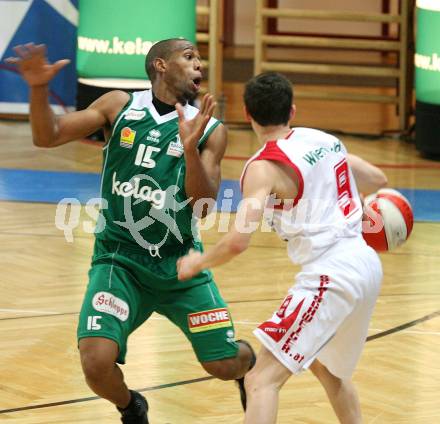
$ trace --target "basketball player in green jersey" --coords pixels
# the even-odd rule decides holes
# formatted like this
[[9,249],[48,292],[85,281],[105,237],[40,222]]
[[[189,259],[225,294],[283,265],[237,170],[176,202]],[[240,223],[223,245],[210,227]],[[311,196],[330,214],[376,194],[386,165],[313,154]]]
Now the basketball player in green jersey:
[[[55,116],[48,103],[48,83],[69,61],[64,59],[50,65],[46,59],[45,47],[31,44],[15,47],[17,57],[7,60],[16,65],[30,87],[30,115],[34,145],[41,147],[54,147],[83,138],[100,128],[104,129],[106,140],[101,188],[102,205],[96,231],[96,238],[88,286],[79,318],[78,341],[82,366],[87,383],[94,392],[117,406],[123,423],[147,423],[148,404],[140,393],[128,390],[118,363],[125,363],[127,337],[155,311],[167,317],[182,330],[189,340],[199,361],[208,373],[223,380],[237,380],[245,408],[244,375],[254,363],[255,356],[248,342],[235,341],[233,326],[226,303],[221,297],[209,271],[203,271],[183,287],[177,280],[176,260],[191,249],[202,250],[201,244],[193,235],[193,216],[206,214],[206,203],[202,199],[215,199],[220,184],[220,162],[225,152],[226,134],[223,124],[211,117],[215,105],[211,96],[204,96],[200,112],[187,103],[197,96],[202,75],[199,53],[189,40],[171,39],[157,42],[146,56],[146,69],[152,83],[152,89],[131,94],[121,91],[111,91],[95,101],[86,110]],[[180,123],[182,131],[200,128],[200,139],[181,145],[175,103],[180,103],[185,120]]]

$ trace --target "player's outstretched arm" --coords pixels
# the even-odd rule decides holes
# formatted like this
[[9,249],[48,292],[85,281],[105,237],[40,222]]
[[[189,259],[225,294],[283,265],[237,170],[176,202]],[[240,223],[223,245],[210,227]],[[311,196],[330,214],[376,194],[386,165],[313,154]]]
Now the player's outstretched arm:
[[96,101],[86,110],[57,116],[53,112],[49,104],[49,91],[48,84],[62,68],[71,62],[66,59],[60,60],[52,64],[48,62],[46,55],[46,46],[29,44],[14,47],[17,57],[8,58],[7,62],[17,66],[18,70],[30,87],[30,118],[34,145],[41,147],[53,147],[85,137],[100,128],[111,123],[113,118],[128,100],[129,96],[123,92],[117,91],[106,94]]
[[264,162],[253,162],[248,168],[243,183],[243,199],[239,206],[234,225],[232,229],[213,247],[202,254],[193,250],[186,256],[179,259],[177,263],[178,276],[179,280],[186,280],[196,275],[204,269],[218,266],[228,262],[238,255],[245,251],[248,247],[253,233],[257,230],[262,218],[266,201],[272,190],[272,172],[271,167],[265,166]]
[[101,128],[110,128],[114,122],[118,114],[130,98],[128,93],[118,90],[114,90],[103,95],[93,102],[87,109],[62,115],[56,118],[56,130],[55,137],[51,146],[52,147],[83,138],[91,134]]
[[363,159],[358,156],[351,154],[347,154],[347,159],[350,166],[353,172],[359,191],[364,194],[368,194],[374,192],[387,185],[388,181],[386,175],[377,167]]

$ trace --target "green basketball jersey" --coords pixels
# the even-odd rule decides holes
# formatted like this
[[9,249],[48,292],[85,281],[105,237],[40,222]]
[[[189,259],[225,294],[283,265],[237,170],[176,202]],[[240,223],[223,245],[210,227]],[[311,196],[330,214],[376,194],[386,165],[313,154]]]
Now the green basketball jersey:
[[[101,197],[103,201],[100,220],[98,221],[96,235],[99,239],[137,245],[142,248],[163,247],[171,248],[177,244],[185,243],[193,239],[192,226],[192,210],[185,192],[184,182],[186,169],[182,146],[178,132],[178,119],[176,111],[160,116],[152,102],[151,90],[132,93],[130,100],[120,113],[115,121],[110,140],[104,148],[104,155],[101,186]],[[219,121],[211,118],[199,143],[199,149],[214,129],[219,125]],[[186,119],[191,119],[198,113],[198,109],[186,104],[184,111]]]

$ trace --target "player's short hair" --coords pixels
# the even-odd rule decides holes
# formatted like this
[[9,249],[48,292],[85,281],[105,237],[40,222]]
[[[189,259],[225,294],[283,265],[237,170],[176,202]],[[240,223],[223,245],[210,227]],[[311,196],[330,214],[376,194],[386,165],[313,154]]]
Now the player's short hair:
[[152,83],[156,78],[156,70],[154,64],[155,59],[160,58],[166,60],[170,58],[173,52],[177,50],[178,42],[185,41],[189,41],[182,38],[172,38],[159,41],[153,45],[146,56],[145,61],[145,70]]
[[262,126],[279,125],[283,125],[289,123],[291,109],[293,102],[293,87],[289,80],[284,76],[278,73],[272,72],[265,72],[254,77],[248,81],[245,87],[244,97],[244,101],[247,111],[255,122]]

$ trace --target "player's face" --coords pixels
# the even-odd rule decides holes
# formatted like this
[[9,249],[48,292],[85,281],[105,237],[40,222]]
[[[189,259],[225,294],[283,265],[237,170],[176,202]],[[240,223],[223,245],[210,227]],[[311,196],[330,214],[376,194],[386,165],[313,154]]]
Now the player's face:
[[167,70],[165,76],[165,80],[170,90],[172,90],[179,100],[185,102],[195,99],[199,91],[202,78],[202,69],[199,52],[190,42],[182,41],[179,45],[177,50],[173,53],[167,63]]

